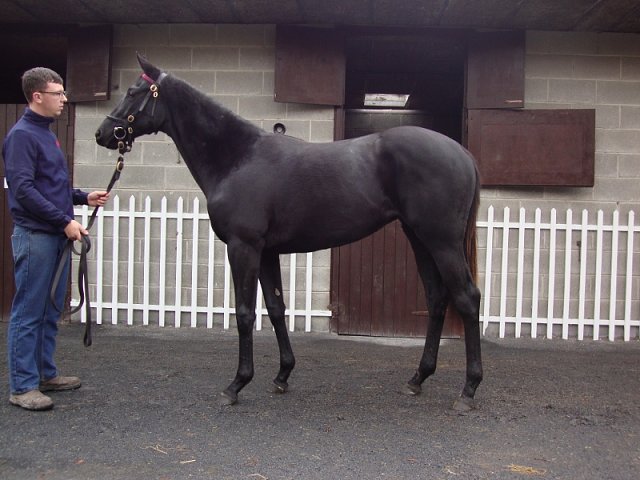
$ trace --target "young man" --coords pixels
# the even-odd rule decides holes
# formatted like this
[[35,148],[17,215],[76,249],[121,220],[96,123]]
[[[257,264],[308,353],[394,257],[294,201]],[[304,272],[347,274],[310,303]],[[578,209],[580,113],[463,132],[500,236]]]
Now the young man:
[[[58,140],[49,125],[61,114],[67,100],[61,76],[50,69],[39,67],[26,71],[22,77],[22,86],[28,105],[23,116],[10,131],[2,145],[6,179],[9,189],[9,205],[14,224],[12,243],[16,291],[13,301],[8,332],[8,357],[11,403],[28,410],[46,410],[53,407],[53,401],[42,391],[59,391],[80,388],[80,378],[60,376],[53,358],[56,345],[57,323],[61,315],[50,301],[50,293],[56,268],[67,239],[76,240],[89,233],[73,217],[73,204],[104,205],[108,198],[108,193],[100,190],[89,193],[71,189],[65,158]],[[63,305],[66,289],[69,264],[54,294],[58,308]]]

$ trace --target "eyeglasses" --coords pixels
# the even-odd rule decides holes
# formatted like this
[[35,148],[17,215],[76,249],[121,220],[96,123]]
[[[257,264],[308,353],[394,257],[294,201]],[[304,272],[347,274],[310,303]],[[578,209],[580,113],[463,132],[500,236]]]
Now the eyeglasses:
[[57,91],[53,92],[49,91],[42,91],[39,93],[55,95],[59,97],[59,98],[63,96],[66,97],[67,97],[67,92],[65,91]]

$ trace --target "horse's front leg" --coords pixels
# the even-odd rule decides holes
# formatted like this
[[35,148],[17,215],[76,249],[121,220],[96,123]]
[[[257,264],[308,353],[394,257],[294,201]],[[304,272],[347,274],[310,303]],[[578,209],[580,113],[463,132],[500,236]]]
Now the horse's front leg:
[[257,285],[260,260],[260,250],[243,242],[236,241],[228,243],[228,255],[234,283],[236,306],[236,317],[239,340],[239,352],[237,373],[235,379],[221,394],[221,403],[225,405],[231,405],[236,403],[238,398],[238,392],[252,380],[254,373],[253,350],[253,330],[256,316],[255,312]]
[[290,342],[285,321],[285,304],[283,300],[282,285],[279,257],[277,253],[267,251],[263,252],[259,278],[261,283],[266,305],[270,319],[276,335],[278,343],[280,355],[280,369],[274,381],[276,393],[283,393],[287,391],[288,387],[287,381],[295,365],[295,359]]

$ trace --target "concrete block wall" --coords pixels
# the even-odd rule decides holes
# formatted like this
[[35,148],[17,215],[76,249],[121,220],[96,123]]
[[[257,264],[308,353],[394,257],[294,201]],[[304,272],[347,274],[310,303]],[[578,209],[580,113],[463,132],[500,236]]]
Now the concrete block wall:
[[624,34],[532,31],[527,33],[525,68],[525,109],[574,109],[587,108],[596,110],[596,139],[595,184],[593,188],[484,188],[482,196],[484,206],[490,203],[498,207],[539,207],[548,209],[552,207],[572,208],[576,211],[587,209],[594,213],[599,209],[609,212],[617,208],[622,214],[632,210],[640,213],[640,34]]
[[[110,102],[77,105],[74,183],[84,189],[104,188],[112,172],[117,153],[97,146],[94,139],[94,131],[140,74],[135,52],[140,52],[159,67],[185,80],[232,111],[268,131],[272,131],[274,123],[284,123],[288,135],[315,142],[333,140],[333,108],[279,103],[274,102],[275,26],[259,25],[123,25],[115,27],[112,66],[112,89]],[[189,209],[193,199],[198,196],[204,209],[204,198],[170,138],[163,134],[138,138],[125,158],[126,167],[113,192],[121,197],[122,208],[128,209],[129,196],[134,196],[137,208],[142,208],[145,198],[150,197],[157,211],[162,197],[167,197],[169,208],[175,211],[176,199],[181,196],[185,199],[185,211]],[[328,250],[314,254],[314,270],[313,309],[326,310],[329,304],[330,254]],[[327,317],[318,317],[313,320],[313,330],[327,331],[329,327]],[[287,258],[283,257],[284,296],[288,298]],[[215,298],[222,298],[223,281],[215,281]],[[298,256],[298,279],[305,279],[300,266],[305,264],[304,257]],[[104,277],[105,285],[110,286],[111,270],[106,267]],[[173,273],[167,276],[168,289],[173,288]],[[207,249],[200,247],[200,251],[205,263]],[[126,298],[125,292],[119,291],[119,299]],[[185,298],[189,298],[190,292],[184,291]],[[167,271],[176,270],[170,264]],[[167,298],[174,293],[167,290]],[[126,271],[121,264],[120,272]]]
[[[544,221],[548,221],[550,208],[557,208],[559,222],[564,222],[566,209],[572,208],[574,223],[580,221],[584,209],[588,210],[590,223],[595,224],[598,210],[603,209],[605,223],[611,222],[613,211],[618,210],[624,223],[629,210],[635,211],[637,220],[640,211],[640,35],[632,34],[557,32],[527,31],[525,69],[525,109],[574,109],[587,108],[596,110],[596,135],[595,186],[587,188],[483,188],[480,218],[485,219],[487,206],[491,204],[497,208],[496,219],[502,219],[502,209],[507,206],[511,209],[511,219],[517,218],[519,207],[527,209],[527,219],[533,222],[534,208],[541,208]],[[594,279],[595,233],[589,235],[589,258],[587,291],[594,292]],[[640,307],[637,293],[640,280],[640,270],[634,267],[635,298],[632,309],[636,318]],[[573,271],[579,272],[579,236],[574,231],[573,252]],[[515,299],[515,281],[509,281],[509,303]],[[571,312],[575,317],[577,309],[577,294],[572,294]],[[556,298],[562,294],[562,282],[559,276],[556,285]],[[588,312],[593,310],[593,295],[586,300]],[[515,265],[515,250],[509,253],[511,266]],[[499,285],[494,285],[492,297],[499,294]],[[501,238],[494,238],[494,247],[500,247]],[[542,235],[543,246],[548,246],[548,236]],[[532,270],[532,264],[526,264],[527,276]],[[486,248],[484,239],[480,239],[482,251]],[[640,248],[635,246],[635,256],[637,259]],[[543,262],[540,274],[546,276]],[[610,280],[603,278],[603,289]],[[578,279],[573,277],[574,290]],[[530,303],[531,299],[524,298],[525,304]],[[605,251],[605,262],[610,253]],[[509,244],[517,245],[517,239]],[[525,284],[525,291],[530,290]]]

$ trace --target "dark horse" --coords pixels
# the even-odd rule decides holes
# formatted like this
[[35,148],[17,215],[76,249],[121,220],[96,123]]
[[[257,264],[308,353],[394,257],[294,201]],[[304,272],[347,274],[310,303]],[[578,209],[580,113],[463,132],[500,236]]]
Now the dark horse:
[[261,283],[268,312],[280,349],[280,369],[274,381],[277,391],[284,392],[295,362],[286,327],[279,254],[314,251],[346,244],[367,236],[393,220],[399,218],[414,250],[419,273],[427,294],[429,321],[424,351],[417,371],[408,384],[408,393],[419,394],[422,382],[436,370],[437,355],[447,305],[450,301],[463,319],[467,357],[466,384],[454,408],[465,410],[473,408],[475,392],[482,378],[479,314],[480,293],[474,283],[471,265],[475,263],[475,227],[479,190],[479,177],[474,159],[461,145],[442,135],[419,127],[400,127],[355,139],[318,144],[264,131],[221,106],[180,79],[165,73],[138,55],[143,73],[95,133],[99,146],[127,151],[136,137],[161,131],[171,137],[206,198],[212,229],[227,246],[235,289],[237,325],[239,336],[239,363],[235,379],[222,393],[222,402],[232,404],[254,375],[253,346],[257,283]]

